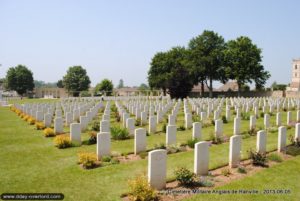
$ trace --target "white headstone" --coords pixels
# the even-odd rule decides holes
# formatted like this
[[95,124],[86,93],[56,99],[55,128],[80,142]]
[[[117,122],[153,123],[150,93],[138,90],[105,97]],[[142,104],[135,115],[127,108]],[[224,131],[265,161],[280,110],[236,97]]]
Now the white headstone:
[[286,142],[286,134],[287,130],[286,127],[282,126],[281,125],[278,129],[278,150],[276,151],[281,152],[285,150]]
[[269,118],[270,120],[270,115],[268,114],[264,114],[264,125],[265,129],[269,128],[270,126],[270,121]]
[[229,159],[229,164],[230,168],[234,168],[237,167],[240,161],[241,144],[242,140],[242,136],[238,135],[235,135],[230,137],[230,142]]
[[100,120],[100,133],[102,133],[106,132],[110,133],[110,122],[106,120],[102,120],[101,122]]
[[156,131],[156,116],[150,116],[149,119],[149,133],[155,133]]
[[200,140],[201,138],[202,126],[200,122],[194,122],[193,124],[193,128],[192,135],[193,139],[197,139]]
[[57,135],[59,133],[63,133],[63,119],[60,117],[56,117],[54,120],[54,131]]
[[208,175],[209,165],[209,142],[203,141],[195,144],[194,157],[194,173],[198,175]]
[[135,119],[133,118],[127,118],[126,126],[128,130],[129,134],[130,135],[134,135],[135,123]]
[[240,122],[241,122],[240,118],[236,117],[234,119],[234,135],[239,135],[240,133]]
[[165,150],[159,149],[161,150],[156,150],[149,152],[148,156],[148,181],[151,187],[158,190],[165,188],[166,184],[166,176],[167,170],[166,163],[167,155],[167,151]]
[[173,115],[169,115],[168,118],[168,125],[176,125],[175,118],[175,116]]
[[140,152],[146,151],[146,129],[144,128],[137,128],[139,129],[135,129],[134,147],[134,153],[137,154]]
[[281,114],[279,111],[276,115],[276,124],[277,126],[281,126]]
[[185,128],[188,129],[192,127],[192,114],[190,113],[186,113],[185,116]]
[[81,131],[85,131],[88,124],[88,117],[86,116],[80,116]]
[[253,115],[251,115],[250,118],[250,129],[255,129],[256,125],[256,117]]
[[259,132],[258,130],[257,137],[257,152],[261,153],[262,154],[266,153],[266,146],[267,140],[267,136],[264,130],[260,130]]
[[45,127],[50,127],[51,126],[52,116],[51,114],[45,114],[44,117],[44,123]]
[[66,115],[66,122],[65,122],[67,126],[71,124],[72,122],[72,117],[73,119],[72,114],[71,112],[67,112]]
[[44,115],[42,111],[37,111],[36,114],[36,120],[40,122],[42,122],[44,118]]
[[105,132],[103,133],[98,133],[97,136],[97,154],[98,160],[100,160],[102,156],[109,156],[110,154],[111,141],[110,137],[110,133]]
[[147,114],[144,110],[142,113],[141,111],[141,125],[146,125],[147,123]]
[[292,119],[292,113],[293,112],[289,111],[287,113],[287,125],[289,125],[291,123]]
[[168,127],[167,125],[166,132],[166,145],[169,145],[176,144],[176,125],[169,125]]
[[81,144],[81,127],[80,123],[71,123],[70,126],[70,138],[73,143],[77,143]]
[[215,123],[215,136],[216,138],[220,138],[223,134],[223,121],[219,119],[220,120],[216,120]]
[[300,123],[297,123],[295,126],[295,142],[296,140],[300,141]]

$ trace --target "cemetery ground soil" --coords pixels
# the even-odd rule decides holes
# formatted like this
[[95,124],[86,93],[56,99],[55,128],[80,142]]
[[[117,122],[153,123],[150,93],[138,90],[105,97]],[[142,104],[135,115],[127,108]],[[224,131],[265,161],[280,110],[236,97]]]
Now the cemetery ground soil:
[[[35,130],[34,126],[30,126],[7,108],[0,108],[0,154],[1,158],[0,169],[0,193],[7,192],[60,192],[65,194],[65,200],[120,200],[120,194],[128,192],[127,180],[141,173],[146,173],[147,167],[147,160],[142,160],[88,170],[83,170],[76,163],[78,159],[76,154],[82,151],[96,151],[96,145],[86,145],[60,150],[53,146],[53,138],[47,138],[43,137],[42,131]],[[168,180],[174,179],[173,171],[175,167],[184,165],[192,171],[193,165],[193,151],[178,153],[168,156]],[[228,164],[228,142],[220,145],[215,145],[210,148],[210,170]],[[116,141],[112,143],[112,151],[117,151],[123,153],[133,151],[133,139],[122,141]],[[242,159],[247,157],[246,151],[255,147],[256,141],[256,136],[243,139],[242,150]],[[152,148],[155,143],[165,141],[165,136],[162,132],[160,135],[152,135],[147,138],[147,148]],[[268,134],[267,150],[269,151],[277,149],[277,132]],[[180,142],[184,142],[191,137],[191,130],[178,132],[177,139]],[[233,125],[231,121],[229,124],[224,124],[224,135],[231,136]],[[208,139],[208,133],[213,131],[213,126],[203,129],[203,138]],[[247,130],[250,121],[242,121],[241,130]],[[179,126],[183,124],[182,114],[178,115]],[[294,128],[287,130],[287,135],[294,134]],[[261,117],[257,122],[258,125],[262,125],[263,120]],[[274,116],[270,118],[271,125],[275,120]],[[286,113],[283,113],[282,121],[284,122]],[[83,140],[87,139],[87,134],[83,134]],[[291,174],[289,169],[285,174]],[[30,102],[35,102],[35,100],[30,100]],[[286,176],[281,176],[283,180]]]

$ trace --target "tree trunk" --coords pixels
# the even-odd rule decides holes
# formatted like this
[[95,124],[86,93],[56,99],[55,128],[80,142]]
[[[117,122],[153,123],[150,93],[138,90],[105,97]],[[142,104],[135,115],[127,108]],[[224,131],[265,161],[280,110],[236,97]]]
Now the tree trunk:
[[241,91],[240,87],[241,89],[241,84],[238,82],[237,81],[238,87],[238,97],[240,97],[240,89]]
[[166,88],[163,88],[163,95],[166,96]]
[[213,82],[212,78],[209,78],[209,83],[210,81],[209,86],[209,97],[212,98],[213,97],[213,93],[212,90],[213,92],[213,87],[211,86],[213,86],[212,82]]
[[201,97],[204,97],[204,81],[202,79],[201,84]]

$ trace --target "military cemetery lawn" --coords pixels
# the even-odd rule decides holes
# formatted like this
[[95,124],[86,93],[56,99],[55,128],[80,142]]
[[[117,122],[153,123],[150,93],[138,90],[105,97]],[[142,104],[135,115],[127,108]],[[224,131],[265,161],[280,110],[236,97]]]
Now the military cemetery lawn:
[[[264,170],[252,176],[247,177],[241,180],[233,181],[227,185],[216,188],[220,194],[217,193],[217,192],[210,195],[204,194],[200,194],[190,198],[184,200],[187,201],[203,201],[207,200],[222,201],[228,200],[229,201],[241,200],[246,201],[263,201],[267,200],[286,201],[298,201],[300,197],[300,191],[299,193],[300,186],[299,182],[300,178],[299,170],[300,164],[300,156],[297,157],[285,162]],[[242,192],[235,194],[229,194],[225,192],[233,190],[249,190],[247,191],[256,190],[259,192],[257,195],[248,193],[243,194]]]
[[[85,152],[96,152],[96,144],[87,144],[89,137],[89,130],[92,126],[90,121],[86,131],[81,134],[82,145],[59,150],[54,146],[53,138],[45,138],[42,131],[24,121],[7,107],[0,107],[0,159],[0,193],[63,193],[66,200],[121,200],[120,195],[128,193],[128,180],[139,174],[147,174],[148,159],[142,159],[85,170],[78,165],[78,153]],[[189,199],[198,200],[212,198],[218,200],[253,200],[252,198],[259,200],[265,200],[269,198],[273,200],[292,200],[300,197],[299,192],[295,190],[300,188],[299,179],[300,158],[296,157],[271,168],[267,168],[256,174],[217,188],[215,189],[261,189],[282,189],[291,190],[291,194],[283,195],[258,195],[254,197],[247,195],[212,195],[208,196],[198,195]],[[223,135],[226,140],[220,144],[212,144],[209,149],[209,170],[229,165],[229,139],[234,133],[233,125],[234,111],[232,107],[230,121],[223,124]],[[167,155],[167,181],[175,181],[174,168],[183,166],[192,171],[194,166],[194,151],[189,149],[184,151]],[[257,136],[248,134],[249,128],[249,119],[242,119],[240,126],[242,137],[241,159],[249,159],[249,149],[256,150]],[[163,119],[157,126],[157,133],[147,136],[147,151],[153,150],[158,144],[166,142],[166,135],[162,128],[167,124],[169,111],[164,114]],[[134,153],[134,138],[123,140],[111,140],[111,152],[126,156]],[[266,152],[276,151],[278,142],[278,133],[276,123],[276,114],[270,116],[270,129],[267,133],[267,141]],[[176,130],[176,144],[186,144],[188,140],[192,138],[192,129]],[[215,126],[211,124],[206,126],[202,125],[201,140],[210,140],[215,131]],[[186,125],[183,104],[179,108],[176,123],[177,128]],[[10,102],[19,104],[28,103],[56,103],[56,100],[25,99],[25,100]],[[291,143],[288,138],[294,136],[295,130],[294,125],[287,128],[287,145]],[[264,117],[259,116],[256,121],[256,128],[264,129]],[[110,126],[122,126],[122,122],[118,122],[114,116],[110,115]],[[287,111],[281,110],[281,123],[286,126],[287,116]],[[104,111],[99,110],[93,120],[100,121]],[[296,119],[296,109],[291,112],[292,120]],[[226,116],[223,107],[218,117]],[[70,132],[70,126],[64,126],[63,131]],[[148,124],[144,126],[135,126],[135,128],[148,128]],[[111,106],[115,106],[115,101],[111,101]],[[189,103],[188,110],[193,110]],[[254,115],[252,110],[248,113]],[[103,105],[108,103],[104,100]],[[259,108],[259,113],[263,112]]]

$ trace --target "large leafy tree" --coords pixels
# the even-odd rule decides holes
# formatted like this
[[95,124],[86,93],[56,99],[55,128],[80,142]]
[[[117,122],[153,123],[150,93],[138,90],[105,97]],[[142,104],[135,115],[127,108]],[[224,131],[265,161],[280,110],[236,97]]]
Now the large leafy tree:
[[266,81],[270,76],[269,72],[264,70],[264,68],[261,63],[262,59],[261,50],[254,44],[252,42],[250,38],[244,36],[240,36],[236,40],[232,40],[228,41],[226,51],[225,49],[226,71],[226,75],[229,79],[233,79],[237,81],[238,87],[238,94],[240,95],[241,86],[245,85],[247,83],[251,83],[254,81],[256,85],[256,88],[261,88],[265,85]]
[[94,91],[95,95],[102,93],[104,93],[108,96],[110,96],[112,94],[113,90],[113,85],[112,81],[111,81],[107,79],[103,79],[100,83],[97,84]]
[[22,96],[27,92],[32,91],[34,88],[34,83],[33,74],[27,67],[22,65],[17,65],[19,66],[9,68],[6,75],[6,80],[7,88],[11,90],[15,90],[18,94]]
[[[202,34],[196,37],[191,39],[188,46],[190,51],[190,57],[189,61],[190,61],[193,67],[194,74],[197,83],[201,82],[202,86],[202,94],[204,91],[204,82],[208,86],[209,90],[210,97],[212,97],[213,85],[213,80],[218,80],[224,82],[227,80],[225,76],[224,69],[224,58],[223,54],[225,47],[225,43],[223,37],[212,31],[205,30]],[[209,83],[208,85],[207,80]]]
[[165,96],[168,85],[168,81],[170,74],[170,66],[167,65],[167,56],[168,56],[166,52],[157,52],[152,59],[150,64],[150,68],[148,72],[148,81],[150,88],[161,89],[163,89],[162,90]]
[[68,69],[67,73],[63,78],[63,86],[67,89],[68,93],[74,95],[72,96],[78,97],[80,93],[80,91],[84,91],[88,90],[90,83],[91,83],[89,78],[85,69],[84,69],[80,66],[73,66]]
[[56,84],[57,87],[60,88],[64,88],[63,81],[64,80],[58,80]]
[[119,88],[119,89],[124,87],[124,82],[122,78],[121,80],[120,78],[119,83],[117,88]]
[[185,48],[181,47],[175,47],[167,52],[163,53],[157,53],[152,60],[150,69],[148,73],[148,81],[151,88],[163,89],[163,91],[169,93],[172,98],[184,98],[188,95],[191,90],[193,86],[193,79],[192,70],[189,65],[188,60],[188,52]]

